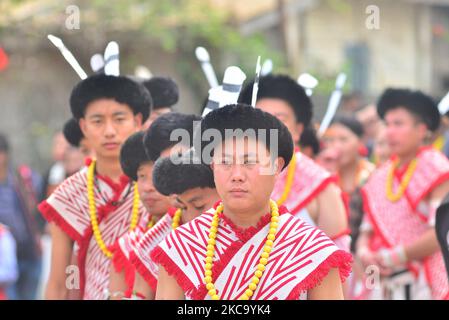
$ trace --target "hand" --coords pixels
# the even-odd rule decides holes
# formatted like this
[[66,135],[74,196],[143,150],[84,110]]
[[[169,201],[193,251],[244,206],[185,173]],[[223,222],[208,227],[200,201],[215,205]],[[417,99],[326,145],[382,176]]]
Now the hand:
[[372,265],[378,265],[378,260],[375,253],[370,250],[371,249],[366,248],[362,248],[357,251],[357,255],[365,268]]
[[403,246],[396,246],[396,247],[388,249],[380,249],[376,256],[381,267],[389,269],[393,269],[394,267],[403,266],[407,261],[407,259],[404,248]]

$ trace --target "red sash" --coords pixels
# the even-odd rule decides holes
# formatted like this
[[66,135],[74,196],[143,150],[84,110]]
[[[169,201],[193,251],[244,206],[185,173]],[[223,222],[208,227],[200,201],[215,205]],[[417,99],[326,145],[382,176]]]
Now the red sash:
[[[93,237],[88,204],[86,178],[88,169],[84,167],[81,171],[68,178],[56,189],[48,199],[39,205],[39,210],[48,221],[56,223],[79,246],[78,259],[78,265],[80,269],[80,288],[83,299],[106,299],[105,291],[109,286],[109,268],[111,260],[104,255]],[[132,213],[133,197],[134,188],[130,187],[129,180],[123,177],[120,184],[116,184],[106,177],[97,176],[101,196],[96,189],[95,198],[97,205],[97,211],[99,226],[103,241],[111,249],[119,238],[129,231]],[[141,204],[139,211],[140,218],[139,225],[146,225],[148,221],[148,214]],[[122,199],[127,194],[120,206],[113,206],[116,202]]]
[[[398,202],[390,202],[386,195],[386,183],[389,169],[393,161],[389,161],[374,172],[362,190],[364,201],[364,208],[374,228],[374,234],[370,242],[371,250],[376,251],[383,247],[390,248],[399,245],[406,245],[415,241],[429,228],[429,217],[419,210],[419,204],[437,185],[449,179],[449,162],[443,154],[427,147],[418,154],[418,160],[416,169],[404,195]],[[441,252],[437,252],[423,260],[423,264],[426,274],[426,278],[435,299],[449,299],[449,287]],[[420,265],[417,261],[409,265],[409,270],[416,272]],[[397,190],[400,181],[394,179],[394,190]]]
[[[275,241],[264,273],[252,298],[256,300],[287,299],[298,299],[306,294],[308,290],[315,287],[328,273],[331,268],[339,268],[342,280],[346,278],[350,272],[352,259],[350,254],[338,249],[335,245],[324,233],[289,214],[281,205],[280,210],[281,215]],[[224,300],[238,299],[245,291],[254,274],[268,233],[270,217],[269,213],[261,219],[258,226],[243,230],[238,228],[222,214],[217,234],[215,258],[213,269],[214,281],[219,296]],[[153,251],[151,256],[154,261],[164,267],[166,271],[176,279],[188,298],[195,299],[209,299],[204,282],[204,263],[206,255],[207,238],[213,215],[213,209],[171,232]]]

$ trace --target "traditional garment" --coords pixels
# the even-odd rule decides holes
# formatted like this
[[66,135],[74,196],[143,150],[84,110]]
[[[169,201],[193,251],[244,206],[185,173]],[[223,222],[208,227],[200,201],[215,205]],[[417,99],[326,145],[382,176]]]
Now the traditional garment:
[[[104,255],[93,236],[87,193],[87,166],[83,169],[64,181],[47,200],[42,202],[39,206],[40,211],[49,222],[55,222],[77,244],[78,250],[77,254],[80,271],[80,286],[82,299],[107,299],[105,292],[109,284],[109,268],[111,260]],[[127,176],[122,176],[118,185],[107,177],[96,175],[95,203],[97,204],[97,214],[99,227],[102,238],[108,248],[112,248],[118,239],[130,230],[134,193],[134,189]],[[145,226],[148,222],[148,213],[140,203],[139,210],[139,227]]]
[[[364,224],[372,227],[373,235],[370,241],[370,248],[374,253],[384,248],[391,248],[401,245],[405,246],[415,241],[434,224],[435,212],[428,204],[425,199],[434,188],[443,182],[449,180],[449,161],[439,152],[430,148],[424,148],[417,154],[417,167],[405,192],[401,199],[396,202],[388,201],[386,190],[386,183],[389,170],[392,163],[391,159],[372,174],[368,182],[362,189],[364,208],[367,215]],[[421,262],[414,261],[403,267],[413,276],[410,284],[410,277],[400,276],[406,280],[401,280],[395,285],[403,291],[405,285],[412,289],[419,287],[415,292],[415,298],[423,298],[422,280],[425,279],[426,284],[431,291],[432,299],[449,299],[449,287],[441,252],[437,252],[426,258]],[[397,190],[401,178],[395,173],[393,190]],[[391,289],[390,283],[395,281],[392,277],[390,281],[385,278],[384,284]],[[409,295],[413,300],[413,293]],[[396,296],[395,292],[391,293]],[[398,270],[401,274],[402,270]]]
[[158,265],[150,258],[151,251],[173,230],[172,228],[173,218],[177,209],[176,208],[172,208],[152,228],[141,237],[135,247],[130,251],[129,258],[132,265],[146,281],[154,292],[156,292],[158,275]]
[[[328,273],[331,268],[339,268],[342,281],[348,276],[352,259],[350,254],[340,249],[321,231],[292,216],[282,205],[279,209],[280,216],[278,230],[266,267],[252,298],[256,300],[293,299],[306,298],[308,290],[314,288]],[[221,214],[216,241],[214,262],[212,271],[214,284],[220,297],[225,300],[238,299],[245,291],[254,274],[268,233],[271,214],[269,213],[261,219],[256,227],[242,229],[234,225],[225,215]],[[204,281],[204,267],[207,248],[207,237],[217,203],[215,207],[170,233],[152,252],[151,258],[176,279],[188,299],[210,299]]]
[[[304,155],[300,151],[296,150],[296,164],[294,178],[289,194],[283,205],[286,206],[291,214],[308,222],[314,222],[306,208],[306,206],[322,192],[329,184],[337,181],[337,179],[311,159]],[[271,195],[272,199],[279,199],[283,194],[288,175],[288,167],[280,173],[276,181],[274,189]],[[340,248],[349,251],[350,241],[349,228],[341,233],[333,236],[332,240],[336,242]]]
[[144,228],[140,227],[128,232],[119,239],[113,249],[114,254],[113,261],[114,268],[118,272],[124,271],[125,275],[125,280],[129,289],[125,292],[125,296],[129,296],[132,292],[132,289],[134,285],[136,269],[150,285],[154,291],[156,290],[157,276],[157,266],[149,259],[150,251],[172,231],[172,219],[177,209],[171,207],[168,212],[151,228]]
[[[330,173],[318,165],[311,159],[300,152],[296,150],[296,163],[294,179],[289,195],[283,205],[286,206],[293,215],[297,214],[305,207],[322,191],[332,182],[336,181],[334,177],[332,177]],[[287,168],[281,172],[275,184],[271,197],[276,200],[280,198],[283,193],[287,179],[288,173],[288,168]]]

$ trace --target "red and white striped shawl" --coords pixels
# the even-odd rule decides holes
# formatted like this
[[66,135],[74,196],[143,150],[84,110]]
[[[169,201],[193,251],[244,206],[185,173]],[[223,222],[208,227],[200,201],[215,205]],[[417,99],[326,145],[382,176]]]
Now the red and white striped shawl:
[[[418,160],[416,169],[403,197],[397,202],[390,202],[386,195],[386,183],[389,169],[392,164],[391,160],[373,172],[367,183],[362,189],[364,209],[369,221],[373,226],[374,232],[370,245],[372,250],[376,251],[382,248],[390,248],[400,245],[406,245],[412,243],[428,230],[430,217],[419,211],[421,203],[437,185],[449,179],[449,162],[443,154],[430,148],[424,148],[417,156]],[[434,299],[449,299],[449,287],[441,251],[426,258],[423,263],[427,281],[431,289]],[[410,270],[416,274],[420,264],[415,262],[409,265]],[[396,177],[393,190],[397,190],[400,182]]]
[[[78,260],[78,265],[80,269],[80,287],[83,299],[106,299],[105,291],[109,284],[109,270],[111,259],[107,258],[100,249],[92,233],[87,193],[87,166],[65,180],[53,193],[48,199],[39,205],[39,210],[49,222],[54,222],[74,240],[79,245]],[[122,176],[120,184],[116,184],[107,177],[97,176],[102,196],[95,189],[95,197],[99,226],[103,240],[108,247],[112,248],[119,238],[129,231],[132,213],[134,190],[127,177]],[[141,204],[139,210],[139,225],[146,225],[148,221],[148,213]],[[119,207],[112,205],[117,201],[121,200],[127,192],[131,188],[123,203]]]
[[142,236],[130,252],[130,261],[132,265],[146,281],[155,293],[157,287],[158,271],[158,265],[151,259],[150,254],[153,249],[172,231],[172,227],[173,217],[177,209],[175,208],[171,208],[166,215],[165,215],[149,230]]
[[[350,254],[337,248],[333,242],[322,232],[289,214],[285,208],[281,206],[280,211],[281,216],[275,241],[264,273],[252,298],[259,300],[284,299],[299,299],[310,289],[315,287],[328,273],[331,268],[339,268],[342,280],[350,274],[352,258]],[[241,230],[223,215],[220,219],[216,242],[216,250],[213,271],[213,280],[221,299],[229,300],[236,299],[244,293],[255,272],[269,229],[270,213],[262,218],[257,227]],[[204,265],[208,235],[213,215],[213,208],[195,219],[171,232],[153,251],[151,255],[152,259],[173,276],[184,291],[187,298],[200,300],[209,298],[204,282]]]
[[126,233],[119,239],[113,249],[113,263],[114,267],[117,272],[124,272],[128,289],[124,295],[130,296],[134,285],[136,269],[155,291],[157,282],[157,265],[150,260],[150,251],[172,231],[172,219],[177,209],[171,207],[168,212],[150,229],[144,229],[140,227]]
[[[288,197],[283,204],[290,211],[292,215],[298,214],[301,210],[332,182],[337,180],[327,171],[305,155],[298,151],[296,154],[296,165],[295,169],[294,180]],[[288,166],[280,174],[276,181],[274,189],[271,195],[271,198],[276,200],[280,198],[284,190],[288,173]]]

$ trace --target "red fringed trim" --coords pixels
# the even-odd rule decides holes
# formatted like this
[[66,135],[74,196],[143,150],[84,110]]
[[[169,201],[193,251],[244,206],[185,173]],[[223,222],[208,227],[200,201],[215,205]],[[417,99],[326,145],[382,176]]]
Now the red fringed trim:
[[319,285],[322,281],[328,274],[332,268],[339,268],[339,272],[342,284],[351,273],[352,255],[342,250],[338,250],[334,252],[325,260],[313,271],[300,283],[293,289],[287,298],[287,300],[297,300],[302,292],[307,291],[314,288]]
[[115,183],[110,177],[101,175],[100,174],[96,174],[97,178],[103,181],[111,187],[119,197],[127,185],[130,183],[130,178],[125,175],[121,175],[119,179],[119,183]]
[[294,208],[289,211],[294,215],[297,213],[306,206],[321,192],[331,183],[336,183],[337,181],[336,177],[334,176],[330,176],[325,179],[322,182],[316,189],[299,204]]
[[153,275],[142,262],[138,256],[132,251],[130,254],[130,261],[132,265],[133,265],[135,269],[145,280],[154,292],[156,292],[157,286],[157,279]]
[[190,296],[191,291],[196,289],[191,281],[184,273],[181,269],[158,245],[150,254],[151,259],[164,268],[169,275],[175,278],[178,284],[184,292],[185,294]]
[[225,214],[221,213],[220,215],[220,219],[222,219],[224,223],[228,225],[230,227],[240,240],[245,241],[249,239],[262,228],[268,224],[270,222],[271,218],[271,213],[268,213],[261,217],[258,222],[256,226],[251,226],[247,228],[240,227],[234,224],[232,220],[228,218]]
[[117,241],[111,248],[111,252],[113,253],[112,261],[115,271],[119,273],[123,271],[125,274],[125,280],[127,287],[127,292],[132,291],[134,285],[135,275],[135,268],[126,257],[124,252],[122,250]]
[[78,242],[82,242],[82,237],[64,218],[45,200],[38,205],[38,209],[46,220],[49,222],[53,222],[59,227],[73,240]]

